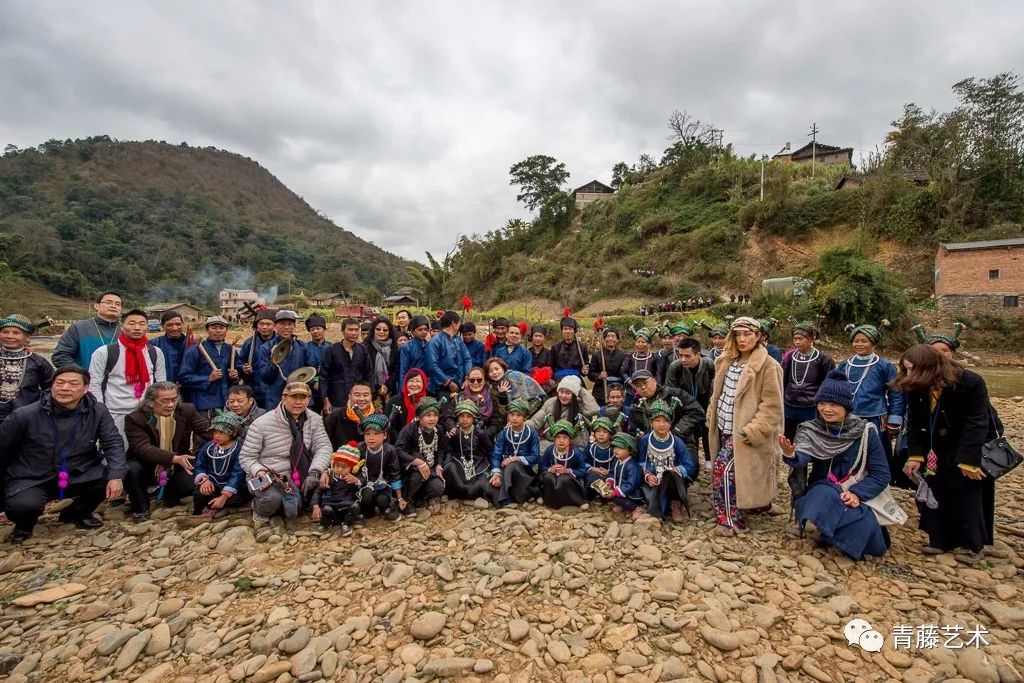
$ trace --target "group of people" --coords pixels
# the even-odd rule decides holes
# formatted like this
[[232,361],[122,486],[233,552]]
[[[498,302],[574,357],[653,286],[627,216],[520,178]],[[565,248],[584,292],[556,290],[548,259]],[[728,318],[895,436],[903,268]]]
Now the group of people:
[[[171,507],[190,497],[193,513],[211,515],[249,504],[257,527],[277,514],[293,521],[306,512],[325,530],[338,526],[344,535],[371,516],[394,521],[441,498],[483,499],[498,507],[537,499],[554,508],[601,501],[635,518],[647,515],[680,523],[689,517],[691,485],[706,471],[718,534],[743,534],[757,514],[776,514],[777,463],[786,462],[798,530],[812,521],[821,538],[857,560],[889,548],[888,519],[870,507],[892,485],[915,485],[930,553],[961,549],[974,558],[992,539],[994,484],[980,468],[981,446],[998,426],[982,379],[956,362],[957,336],[931,335],[894,365],[874,352],[882,333],[871,324],[848,327],[853,355],[838,364],[815,345],[819,331],[812,322],[794,325],[792,348],[783,354],[769,339],[773,322],[740,316],[724,326],[678,322],[657,330],[630,328],[634,349],[622,350],[619,330],[603,327],[596,350],[579,340],[577,320],[563,316],[553,345],[545,327],[495,319],[483,341],[472,323],[449,310],[434,320],[405,311],[364,324],[352,318],[341,321],[342,341],[326,342],[326,320],[314,315],[302,321],[310,339],[297,337],[298,316],[290,310],[257,312],[252,335],[239,346],[227,341],[228,322],[217,316],[205,320],[206,339],[189,345],[179,315],[164,314],[163,335],[149,340],[142,311],[121,311],[121,296],[109,291],[96,298],[94,317],[68,327],[49,362],[28,348],[34,325],[18,314],[0,320],[0,460],[6,516],[14,523],[13,542],[27,539],[49,500],[72,497],[60,519],[86,529],[102,525],[93,513],[102,501],[126,498],[133,521],[146,520],[154,498]],[[707,347],[697,338],[698,328],[707,332]]]
[[663,302],[659,304],[644,304],[638,310],[638,315],[645,317],[662,313],[682,312],[710,307],[716,303],[715,299],[710,296],[705,297],[693,297],[683,300],[675,300]]

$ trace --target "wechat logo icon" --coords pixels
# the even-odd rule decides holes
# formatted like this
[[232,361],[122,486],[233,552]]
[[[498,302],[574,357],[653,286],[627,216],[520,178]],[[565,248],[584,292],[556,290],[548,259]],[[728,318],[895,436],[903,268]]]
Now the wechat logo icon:
[[849,645],[856,645],[868,652],[881,652],[884,642],[884,638],[881,633],[873,629],[869,622],[863,619],[856,618],[850,621],[844,628],[844,634]]

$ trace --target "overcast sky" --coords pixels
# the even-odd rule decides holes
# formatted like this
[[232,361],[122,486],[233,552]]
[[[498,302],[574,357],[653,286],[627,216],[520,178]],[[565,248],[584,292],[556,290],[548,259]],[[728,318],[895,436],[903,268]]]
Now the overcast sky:
[[573,188],[595,178],[609,183],[612,164],[648,153],[658,157],[667,144],[666,117],[681,108],[725,130],[725,140],[742,153],[773,154],[787,141],[803,145],[811,122],[818,122],[821,143],[855,146],[859,154],[875,148],[906,101],[944,110],[951,105],[950,85],[963,77],[1024,69],[1024,3],[1016,2],[621,2],[311,2],[28,2],[0,0],[0,144],[34,145],[49,139],[105,134],[121,139],[154,139],[223,148],[252,157],[335,222],[400,255],[420,260],[425,249],[444,254],[461,234],[485,232],[522,213],[507,175],[510,165],[532,154],[549,154],[566,163]]

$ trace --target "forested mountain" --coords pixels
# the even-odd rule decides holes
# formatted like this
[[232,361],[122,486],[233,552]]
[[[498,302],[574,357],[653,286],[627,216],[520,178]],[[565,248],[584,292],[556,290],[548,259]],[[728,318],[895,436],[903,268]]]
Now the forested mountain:
[[407,278],[407,263],[330,222],[253,160],[226,151],[155,142],[125,142],[100,136],[72,141],[52,140],[32,149],[20,150],[9,146],[0,159],[0,257],[14,275],[40,283],[63,297],[90,297],[97,289],[114,288],[136,303],[155,298],[180,297],[208,306],[215,302],[218,287],[247,285],[323,291],[361,292],[365,296],[381,295]]

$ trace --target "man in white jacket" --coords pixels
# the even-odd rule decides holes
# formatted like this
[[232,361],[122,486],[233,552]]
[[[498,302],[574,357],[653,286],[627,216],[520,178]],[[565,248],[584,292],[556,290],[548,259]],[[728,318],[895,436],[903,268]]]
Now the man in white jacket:
[[253,520],[257,527],[266,524],[273,515],[281,512],[287,520],[294,519],[320,484],[320,475],[329,467],[332,451],[331,445],[320,415],[308,409],[312,392],[306,383],[292,382],[286,385],[279,405],[254,421],[249,428],[239,456],[240,464],[248,479],[260,479],[259,488],[253,492]]
[[91,378],[89,391],[97,401],[106,405],[120,434],[124,437],[124,417],[139,407],[145,389],[155,382],[166,381],[165,359],[160,349],[149,345],[147,336],[148,318],[143,311],[134,308],[122,316],[122,330],[113,343],[98,348],[92,355],[89,368]]

